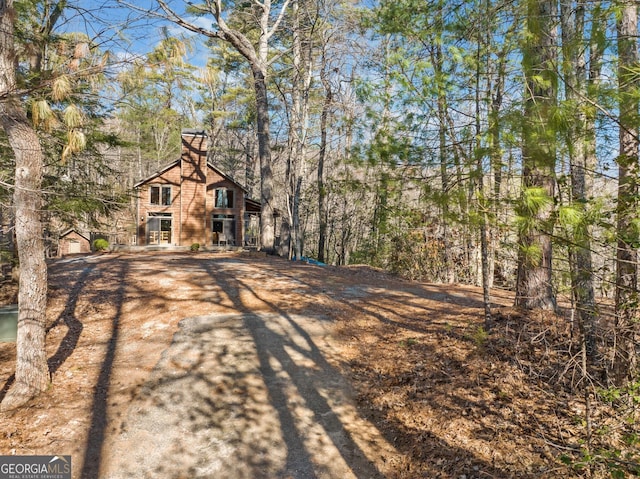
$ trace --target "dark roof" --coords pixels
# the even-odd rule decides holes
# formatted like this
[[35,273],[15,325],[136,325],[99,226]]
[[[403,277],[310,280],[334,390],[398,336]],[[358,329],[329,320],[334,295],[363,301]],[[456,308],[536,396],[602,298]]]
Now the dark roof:
[[184,135],[203,136],[208,136],[205,130],[191,129],[182,129],[181,134]]
[[261,210],[261,204],[259,201],[248,198],[247,197],[245,203],[246,211],[249,212],[260,212]]
[[90,241],[89,237],[86,235],[81,233],[75,229],[73,228],[71,228],[67,230],[60,234],[60,239],[61,239],[70,234],[73,232],[74,232],[83,238],[88,241]]

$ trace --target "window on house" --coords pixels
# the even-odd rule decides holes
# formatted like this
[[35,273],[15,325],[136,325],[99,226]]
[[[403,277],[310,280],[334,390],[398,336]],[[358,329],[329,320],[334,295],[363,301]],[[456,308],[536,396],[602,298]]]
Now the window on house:
[[234,204],[234,191],[227,189],[221,188],[215,190],[215,208],[233,208]]
[[167,206],[171,205],[171,186],[150,186],[150,205],[162,205]]
[[163,205],[171,205],[171,188],[169,187],[162,187],[162,196],[161,200]]

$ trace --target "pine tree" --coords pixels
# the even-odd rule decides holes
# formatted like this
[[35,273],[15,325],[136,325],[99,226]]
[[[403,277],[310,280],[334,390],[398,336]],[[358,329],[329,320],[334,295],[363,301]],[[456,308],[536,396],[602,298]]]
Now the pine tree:
[[556,69],[557,59],[556,42],[557,3],[553,0],[528,0],[523,65],[526,85],[524,94],[523,169],[523,180],[519,211],[518,267],[515,305],[527,308],[555,309],[556,305],[552,283],[552,248],[551,235],[554,221],[553,206],[555,187],[556,132],[551,121],[556,107],[557,83]]
[[620,1],[617,22],[619,111],[619,139],[620,151],[617,159],[618,169],[617,235],[618,235],[616,262],[616,321],[615,328],[617,336],[613,373],[616,384],[623,384],[627,378],[635,378],[638,371],[636,347],[640,333],[640,323],[638,315],[638,258],[637,251],[640,240],[637,223],[639,163],[638,151],[639,145],[638,113],[639,103],[637,93],[640,83],[637,78],[638,58],[638,7],[635,1]]
[[[165,0],[157,0],[168,19],[185,28],[210,38],[224,41],[231,45],[246,61],[252,74],[256,108],[256,120],[261,188],[261,249],[269,253],[275,252],[275,219],[273,163],[270,140],[270,118],[268,88],[269,53],[275,35],[289,6],[289,0],[284,0],[278,7],[270,2],[260,2],[255,0],[246,4],[241,3],[225,5],[218,1],[196,6],[189,5],[189,13],[201,16],[210,15],[218,26],[217,30],[204,29],[186,19],[186,15],[179,15]],[[236,27],[234,23],[234,15],[240,18]]]
[[2,410],[17,408],[47,388],[50,380],[45,347],[45,330],[47,290],[47,269],[45,259],[41,216],[43,204],[41,184],[43,176],[44,157],[38,136],[29,121],[21,102],[16,80],[16,52],[14,40],[14,20],[16,16],[12,0],[0,1],[0,120],[15,156],[15,177],[13,203],[16,221],[15,226],[16,245],[20,263],[20,273],[18,303],[19,307],[15,382],[0,405]]

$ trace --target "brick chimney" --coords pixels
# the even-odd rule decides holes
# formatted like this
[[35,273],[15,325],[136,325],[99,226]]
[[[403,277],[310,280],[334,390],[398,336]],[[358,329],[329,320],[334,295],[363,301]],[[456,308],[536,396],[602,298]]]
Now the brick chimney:
[[206,213],[207,152],[208,138],[204,131],[198,130],[184,129],[181,135],[182,148],[181,153],[181,190],[180,197],[181,205],[180,209],[181,221],[180,244],[184,246],[189,246],[194,243],[206,244],[206,226],[207,222]]

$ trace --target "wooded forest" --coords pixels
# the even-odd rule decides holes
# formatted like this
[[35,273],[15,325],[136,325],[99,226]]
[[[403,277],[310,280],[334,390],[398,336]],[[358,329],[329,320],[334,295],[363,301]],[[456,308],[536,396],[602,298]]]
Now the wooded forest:
[[179,156],[181,128],[202,128],[210,135],[210,160],[262,202],[261,246],[270,253],[284,240],[272,219],[276,209],[288,226],[290,258],[310,257],[331,265],[366,263],[414,280],[483,286],[486,318],[491,318],[491,288],[515,290],[515,306],[527,309],[572,310],[586,377],[599,384],[638,389],[640,330],[638,305],[640,68],[637,2],[633,0],[600,1],[550,0],[403,0],[364,2],[325,0],[226,1],[6,0],[0,3],[0,198],[4,242],[14,235],[20,269],[18,360],[15,385],[2,404],[7,409],[47,387],[49,380],[44,352],[47,242],[70,227],[99,232],[116,239],[134,235],[133,185]]

